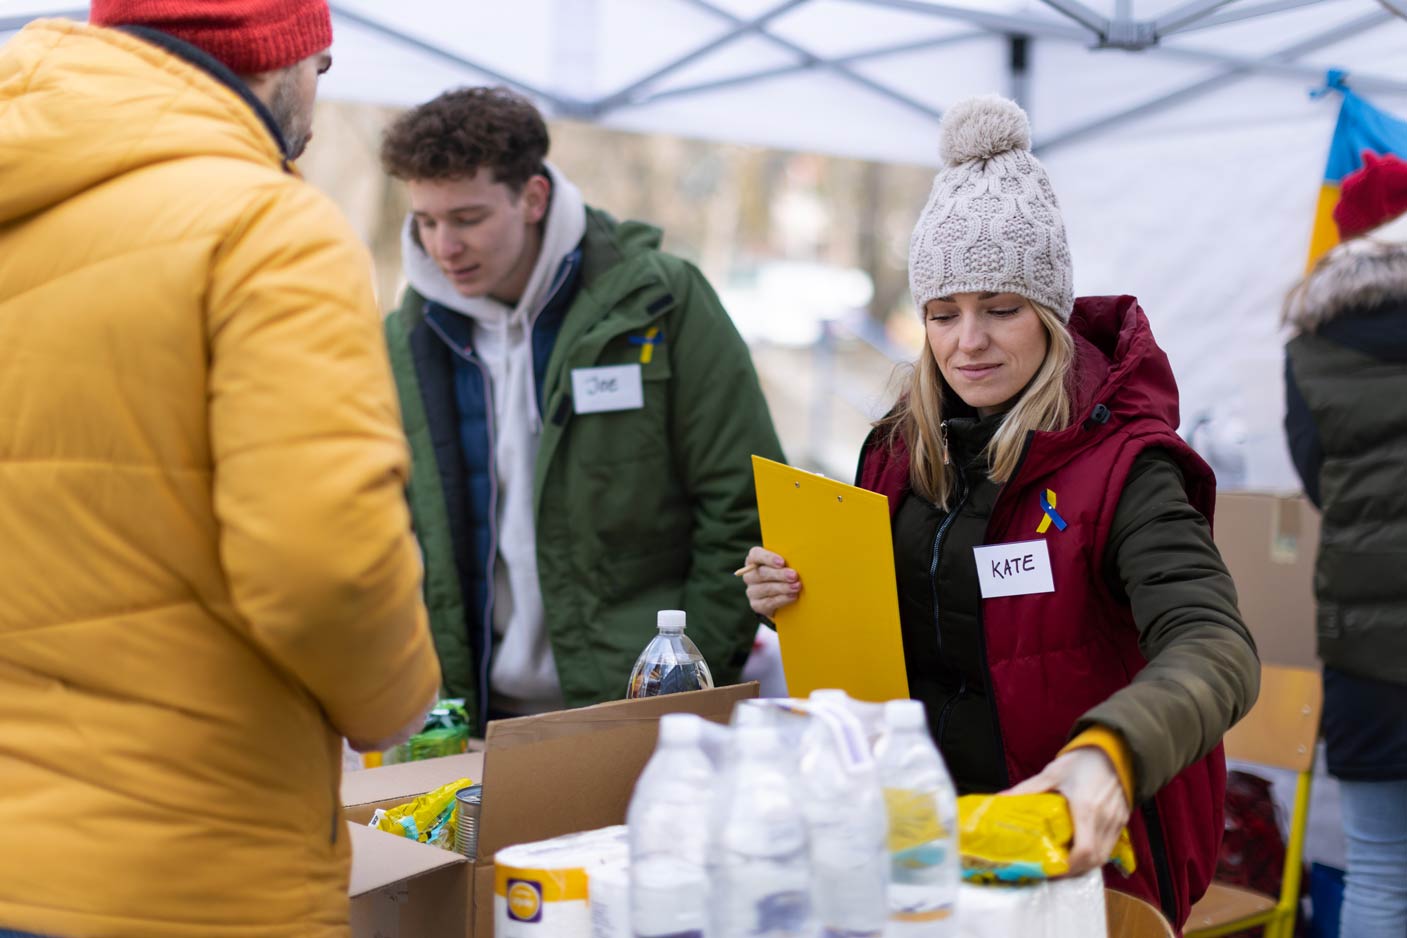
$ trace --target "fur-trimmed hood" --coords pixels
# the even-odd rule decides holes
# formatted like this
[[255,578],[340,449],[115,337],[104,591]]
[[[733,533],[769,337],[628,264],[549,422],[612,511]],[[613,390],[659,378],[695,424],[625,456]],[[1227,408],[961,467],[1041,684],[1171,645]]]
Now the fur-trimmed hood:
[[1407,304],[1407,242],[1380,240],[1367,236],[1341,243],[1326,254],[1286,298],[1284,316],[1286,322],[1300,332],[1316,332],[1324,325],[1347,313],[1368,313],[1391,303]]

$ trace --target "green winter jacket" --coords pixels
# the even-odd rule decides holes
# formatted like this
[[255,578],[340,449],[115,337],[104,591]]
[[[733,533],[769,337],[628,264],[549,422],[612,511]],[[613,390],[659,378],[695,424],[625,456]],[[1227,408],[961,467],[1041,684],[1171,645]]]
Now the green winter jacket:
[[1402,571],[1407,555],[1407,493],[1402,484],[1407,458],[1407,246],[1364,238],[1342,244],[1322,260],[1287,300],[1287,317],[1298,333],[1287,345],[1287,427],[1292,455],[1309,497],[1322,508],[1322,526],[1315,578],[1318,653],[1325,665],[1355,677],[1398,685],[1407,685],[1407,580]]
[[[603,212],[588,208],[580,281],[540,377],[543,425],[533,482],[539,578],[549,636],[565,702],[574,707],[623,697],[633,661],[655,633],[655,612],[674,607],[688,612],[688,634],[701,649],[718,684],[735,683],[755,635],[756,620],[733,570],[760,536],[749,456],[783,457],[747,348],[704,277],[693,265],[659,250],[661,232],[640,222],[618,223]],[[452,516],[447,504],[465,505],[463,494],[445,490],[425,406],[445,408],[425,395],[454,393],[442,384],[432,389],[413,349],[427,303],[409,290],[400,307],[386,319],[388,341],[414,464],[408,495],[426,563],[426,598],[447,692],[483,706],[485,664],[472,636],[487,635],[490,612],[466,601],[464,570],[484,568],[484,557],[473,556],[467,518]],[[572,370],[632,363],[641,364],[644,404],[639,410],[578,414],[572,407]]]

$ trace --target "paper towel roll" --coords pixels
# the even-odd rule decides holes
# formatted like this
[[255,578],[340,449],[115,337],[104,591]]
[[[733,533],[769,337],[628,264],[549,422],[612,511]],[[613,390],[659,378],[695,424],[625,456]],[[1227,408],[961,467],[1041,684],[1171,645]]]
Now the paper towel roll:
[[495,854],[495,938],[591,938],[592,930],[588,898],[590,872],[603,867],[628,865],[628,843],[625,826],[621,825],[502,849]]
[[1108,938],[1102,873],[1097,869],[1078,877],[1019,886],[1003,885],[981,886],[964,883],[960,886],[958,900],[959,938],[1008,938],[1017,934],[1023,938]]
[[592,938],[632,938],[630,898],[630,876],[628,862],[592,868],[589,872],[589,903],[592,926]]

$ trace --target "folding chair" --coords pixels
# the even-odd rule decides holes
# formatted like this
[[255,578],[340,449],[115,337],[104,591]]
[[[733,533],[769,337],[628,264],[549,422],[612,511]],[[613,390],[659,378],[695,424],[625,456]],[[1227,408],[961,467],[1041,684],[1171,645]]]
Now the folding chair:
[[1299,902],[1303,850],[1307,824],[1313,763],[1322,707],[1322,690],[1319,672],[1307,669],[1265,665],[1262,669],[1260,696],[1250,713],[1226,734],[1224,745],[1228,758],[1298,772],[1280,893],[1277,898],[1250,889],[1213,882],[1205,896],[1192,907],[1185,931],[1186,938],[1213,938],[1264,924],[1264,938],[1292,938]]
[[1108,938],[1177,938],[1171,925],[1157,908],[1142,899],[1110,889],[1105,889]]

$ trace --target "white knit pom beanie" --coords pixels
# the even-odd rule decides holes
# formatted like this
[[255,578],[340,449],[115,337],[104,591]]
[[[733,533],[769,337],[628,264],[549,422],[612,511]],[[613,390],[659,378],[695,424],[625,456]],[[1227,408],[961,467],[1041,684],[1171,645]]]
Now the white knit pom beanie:
[[1043,167],[1031,152],[1030,126],[1026,113],[1014,102],[994,94],[969,98],[948,109],[942,122],[940,152],[944,165],[935,176],[930,197],[912,232],[909,254],[909,279],[912,296],[921,316],[928,300],[963,292],[1014,292],[1048,307],[1067,322],[1074,305],[1072,263],[1057,199]]

